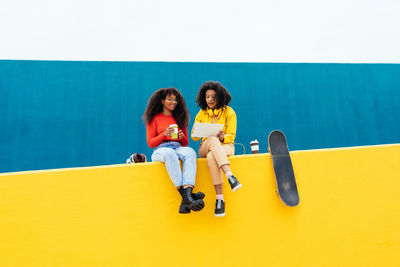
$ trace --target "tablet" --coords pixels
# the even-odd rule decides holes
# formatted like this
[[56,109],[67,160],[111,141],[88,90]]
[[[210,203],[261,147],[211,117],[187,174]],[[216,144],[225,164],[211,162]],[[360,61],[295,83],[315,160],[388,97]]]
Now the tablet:
[[193,127],[193,131],[192,136],[195,137],[206,137],[215,136],[219,133],[218,132],[222,130],[224,125],[223,124],[209,123],[195,123]]

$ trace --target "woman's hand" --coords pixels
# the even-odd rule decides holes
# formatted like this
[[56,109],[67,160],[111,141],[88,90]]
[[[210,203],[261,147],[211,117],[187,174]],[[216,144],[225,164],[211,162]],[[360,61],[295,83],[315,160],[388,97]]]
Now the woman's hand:
[[178,139],[182,139],[183,137],[183,132],[184,131],[180,130],[178,132]]
[[169,127],[165,130],[164,134],[166,137],[169,136],[171,136],[172,132],[173,134],[174,128],[173,127]]
[[218,139],[219,137],[220,142],[223,142],[224,140],[224,135],[225,135],[223,131],[221,130],[220,130],[217,135]]

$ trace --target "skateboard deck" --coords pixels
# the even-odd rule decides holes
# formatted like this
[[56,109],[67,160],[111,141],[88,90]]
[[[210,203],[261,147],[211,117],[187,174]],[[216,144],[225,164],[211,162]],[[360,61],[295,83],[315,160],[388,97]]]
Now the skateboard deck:
[[284,203],[288,206],[297,206],[299,202],[299,196],[298,192],[295,178],[292,164],[285,136],[282,131],[277,130],[273,130],[269,135],[268,140],[269,148],[271,155],[276,180],[277,184],[277,192]]

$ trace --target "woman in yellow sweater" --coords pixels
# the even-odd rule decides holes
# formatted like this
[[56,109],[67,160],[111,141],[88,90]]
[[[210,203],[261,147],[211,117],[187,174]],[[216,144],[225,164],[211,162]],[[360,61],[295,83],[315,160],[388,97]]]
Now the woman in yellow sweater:
[[[199,149],[199,156],[202,158],[207,158],[207,162],[215,189],[217,198],[216,201],[215,216],[220,217],[225,216],[225,204],[223,196],[223,178],[221,169],[228,179],[233,192],[242,186],[237,179],[232,173],[230,167],[230,163],[227,157],[234,154],[234,140],[236,135],[237,119],[234,110],[228,106],[232,97],[225,87],[218,82],[207,81],[202,85],[197,94],[196,101],[201,109],[196,116],[194,123],[212,123],[223,124],[223,130],[219,132],[217,136],[208,137],[202,139]],[[195,141],[199,141],[200,137],[191,137]]]

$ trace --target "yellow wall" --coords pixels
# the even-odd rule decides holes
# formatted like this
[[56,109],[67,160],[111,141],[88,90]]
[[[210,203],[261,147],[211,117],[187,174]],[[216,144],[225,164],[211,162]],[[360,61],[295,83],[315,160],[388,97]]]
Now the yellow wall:
[[0,174],[0,266],[181,266],[189,264],[195,266],[400,266],[400,145],[390,145],[345,149],[298,151],[291,153],[300,196],[300,205],[293,208],[285,206],[276,194],[272,165],[269,154],[236,156],[231,159],[232,169],[244,186],[233,194],[226,183],[224,189],[227,209],[225,218],[217,218],[213,215],[215,197],[205,160],[198,160],[198,189],[206,193],[206,208],[202,211],[186,215],[178,214],[179,197],[168,177],[164,165],[160,163],[146,163],[138,165],[124,165],[31,172]]

